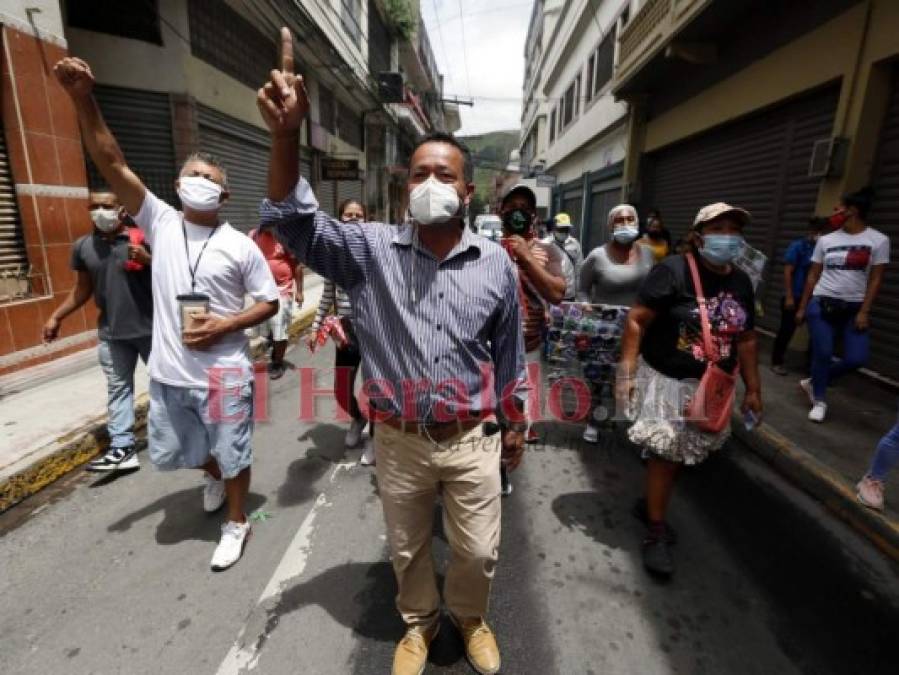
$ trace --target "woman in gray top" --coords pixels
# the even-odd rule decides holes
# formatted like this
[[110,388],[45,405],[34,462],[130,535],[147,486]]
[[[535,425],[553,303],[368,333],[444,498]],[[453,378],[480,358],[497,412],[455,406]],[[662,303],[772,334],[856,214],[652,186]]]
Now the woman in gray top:
[[[608,226],[611,237],[609,242],[592,250],[581,266],[578,299],[583,302],[630,307],[635,302],[639,288],[653,266],[653,254],[650,248],[636,244],[639,234],[637,213],[632,205],[622,204],[611,209],[608,216]],[[599,423],[605,418],[606,410],[603,406],[603,391],[609,383],[601,381],[592,383],[593,407],[582,436],[586,442],[595,443],[599,440]]]
[[652,252],[636,244],[639,234],[637,213],[633,206],[624,203],[613,208],[608,214],[608,226],[612,237],[609,242],[592,250],[580,269],[579,300],[593,303],[630,306],[634,303],[639,287],[653,265]]

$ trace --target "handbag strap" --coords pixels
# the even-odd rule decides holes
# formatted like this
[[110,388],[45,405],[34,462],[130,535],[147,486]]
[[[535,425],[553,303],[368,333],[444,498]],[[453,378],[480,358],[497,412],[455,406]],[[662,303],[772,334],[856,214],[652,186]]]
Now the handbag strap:
[[693,282],[700,314],[704,345],[707,357],[710,362],[717,361],[713,344],[707,306],[707,300],[704,293],[698,268],[694,255],[690,252],[685,255],[690,270]]

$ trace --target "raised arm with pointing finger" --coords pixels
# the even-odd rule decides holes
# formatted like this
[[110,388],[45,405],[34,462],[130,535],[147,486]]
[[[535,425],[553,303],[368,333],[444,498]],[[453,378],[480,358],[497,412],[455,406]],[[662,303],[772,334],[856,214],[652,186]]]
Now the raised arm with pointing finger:
[[82,137],[91,158],[111,188],[117,195],[128,213],[135,214],[139,211],[146,193],[146,188],[138,177],[128,166],[122,151],[104,119],[93,94],[95,82],[94,76],[88,64],[79,58],[67,57],[58,62],[54,68],[55,75],[74,103],[82,133]]
[[299,175],[299,131],[302,123],[309,110],[309,101],[303,78],[294,73],[293,42],[291,32],[286,28],[281,28],[281,70],[271,70],[270,81],[257,91],[257,104],[264,120],[271,131],[272,145],[268,179],[268,197],[275,201],[282,201],[296,185]]

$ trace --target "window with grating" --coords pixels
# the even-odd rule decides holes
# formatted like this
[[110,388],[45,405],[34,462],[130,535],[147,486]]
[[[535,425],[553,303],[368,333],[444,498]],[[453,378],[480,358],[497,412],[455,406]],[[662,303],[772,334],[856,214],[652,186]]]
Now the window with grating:
[[122,0],[70,0],[66,5],[67,22],[69,26],[162,45],[162,41],[158,5],[158,0],[142,0],[138,2],[122,2]]
[[324,85],[319,84],[318,88],[319,116],[319,124],[332,134],[336,133],[336,103],[333,94]]
[[594,52],[590,57],[588,61],[587,68],[586,86],[584,89],[584,94],[585,102],[589,103],[592,99],[593,95],[593,85],[595,68],[596,58],[596,53]]
[[571,123],[574,118],[575,111],[576,83],[573,81],[566,91],[563,98],[563,112],[560,127],[562,129],[566,128]]
[[357,148],[362,149],[363,142],[362,133],[362,121],[360,116],[343,103],[338,103],[338,123],[337,134],[340,139]]
[[597,50],[595,83],[594,86],[594,95],[598,94],[602,89],[612,78],[614,65],[615,35],[615,31],[610,31],[600,44]]
[[368,0],[368,52],[370,73],[375,74],[391,71],[391,39],[389,30],[379,14],[376,2],[372,0]]
[[276,57],[275,45],[248,21],[220,0],[189,0],[189,13],[191,52],[195,56],[255,90],[268,80],[269,74]]
[[21,298],[29,295],[28,280],[28,258],[17,203],[14,178],[11,172],[6,150],[4,133],[0,132],[0,303]]
[[551,113],[549,134],[550,134],[550,143],[554,142],[556,134],[557,112],[557,108],[554,108]]

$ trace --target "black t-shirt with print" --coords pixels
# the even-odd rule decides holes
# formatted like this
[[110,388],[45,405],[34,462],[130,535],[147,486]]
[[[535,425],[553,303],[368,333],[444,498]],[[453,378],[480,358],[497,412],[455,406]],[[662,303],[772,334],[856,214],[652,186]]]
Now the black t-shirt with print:
[[[638,303],[656,311],[656,318],[646,331],[641,346],[641,354],[647,363],[665,376],[680,380],[701,378],[706,368],[706,357],[702,334],[700,315],[692,278],[685,256],[680,255],[667,258],[654,267],[644,282],[638,294]],[[736,267],[728,275],[720,275],[709,270],[697,259],[702,286],[707,300],[713,342],[717,347],[723,367],[730,369],[737,363],[736,342],[740,334],[754,327],[754,292],[748,275]]]

